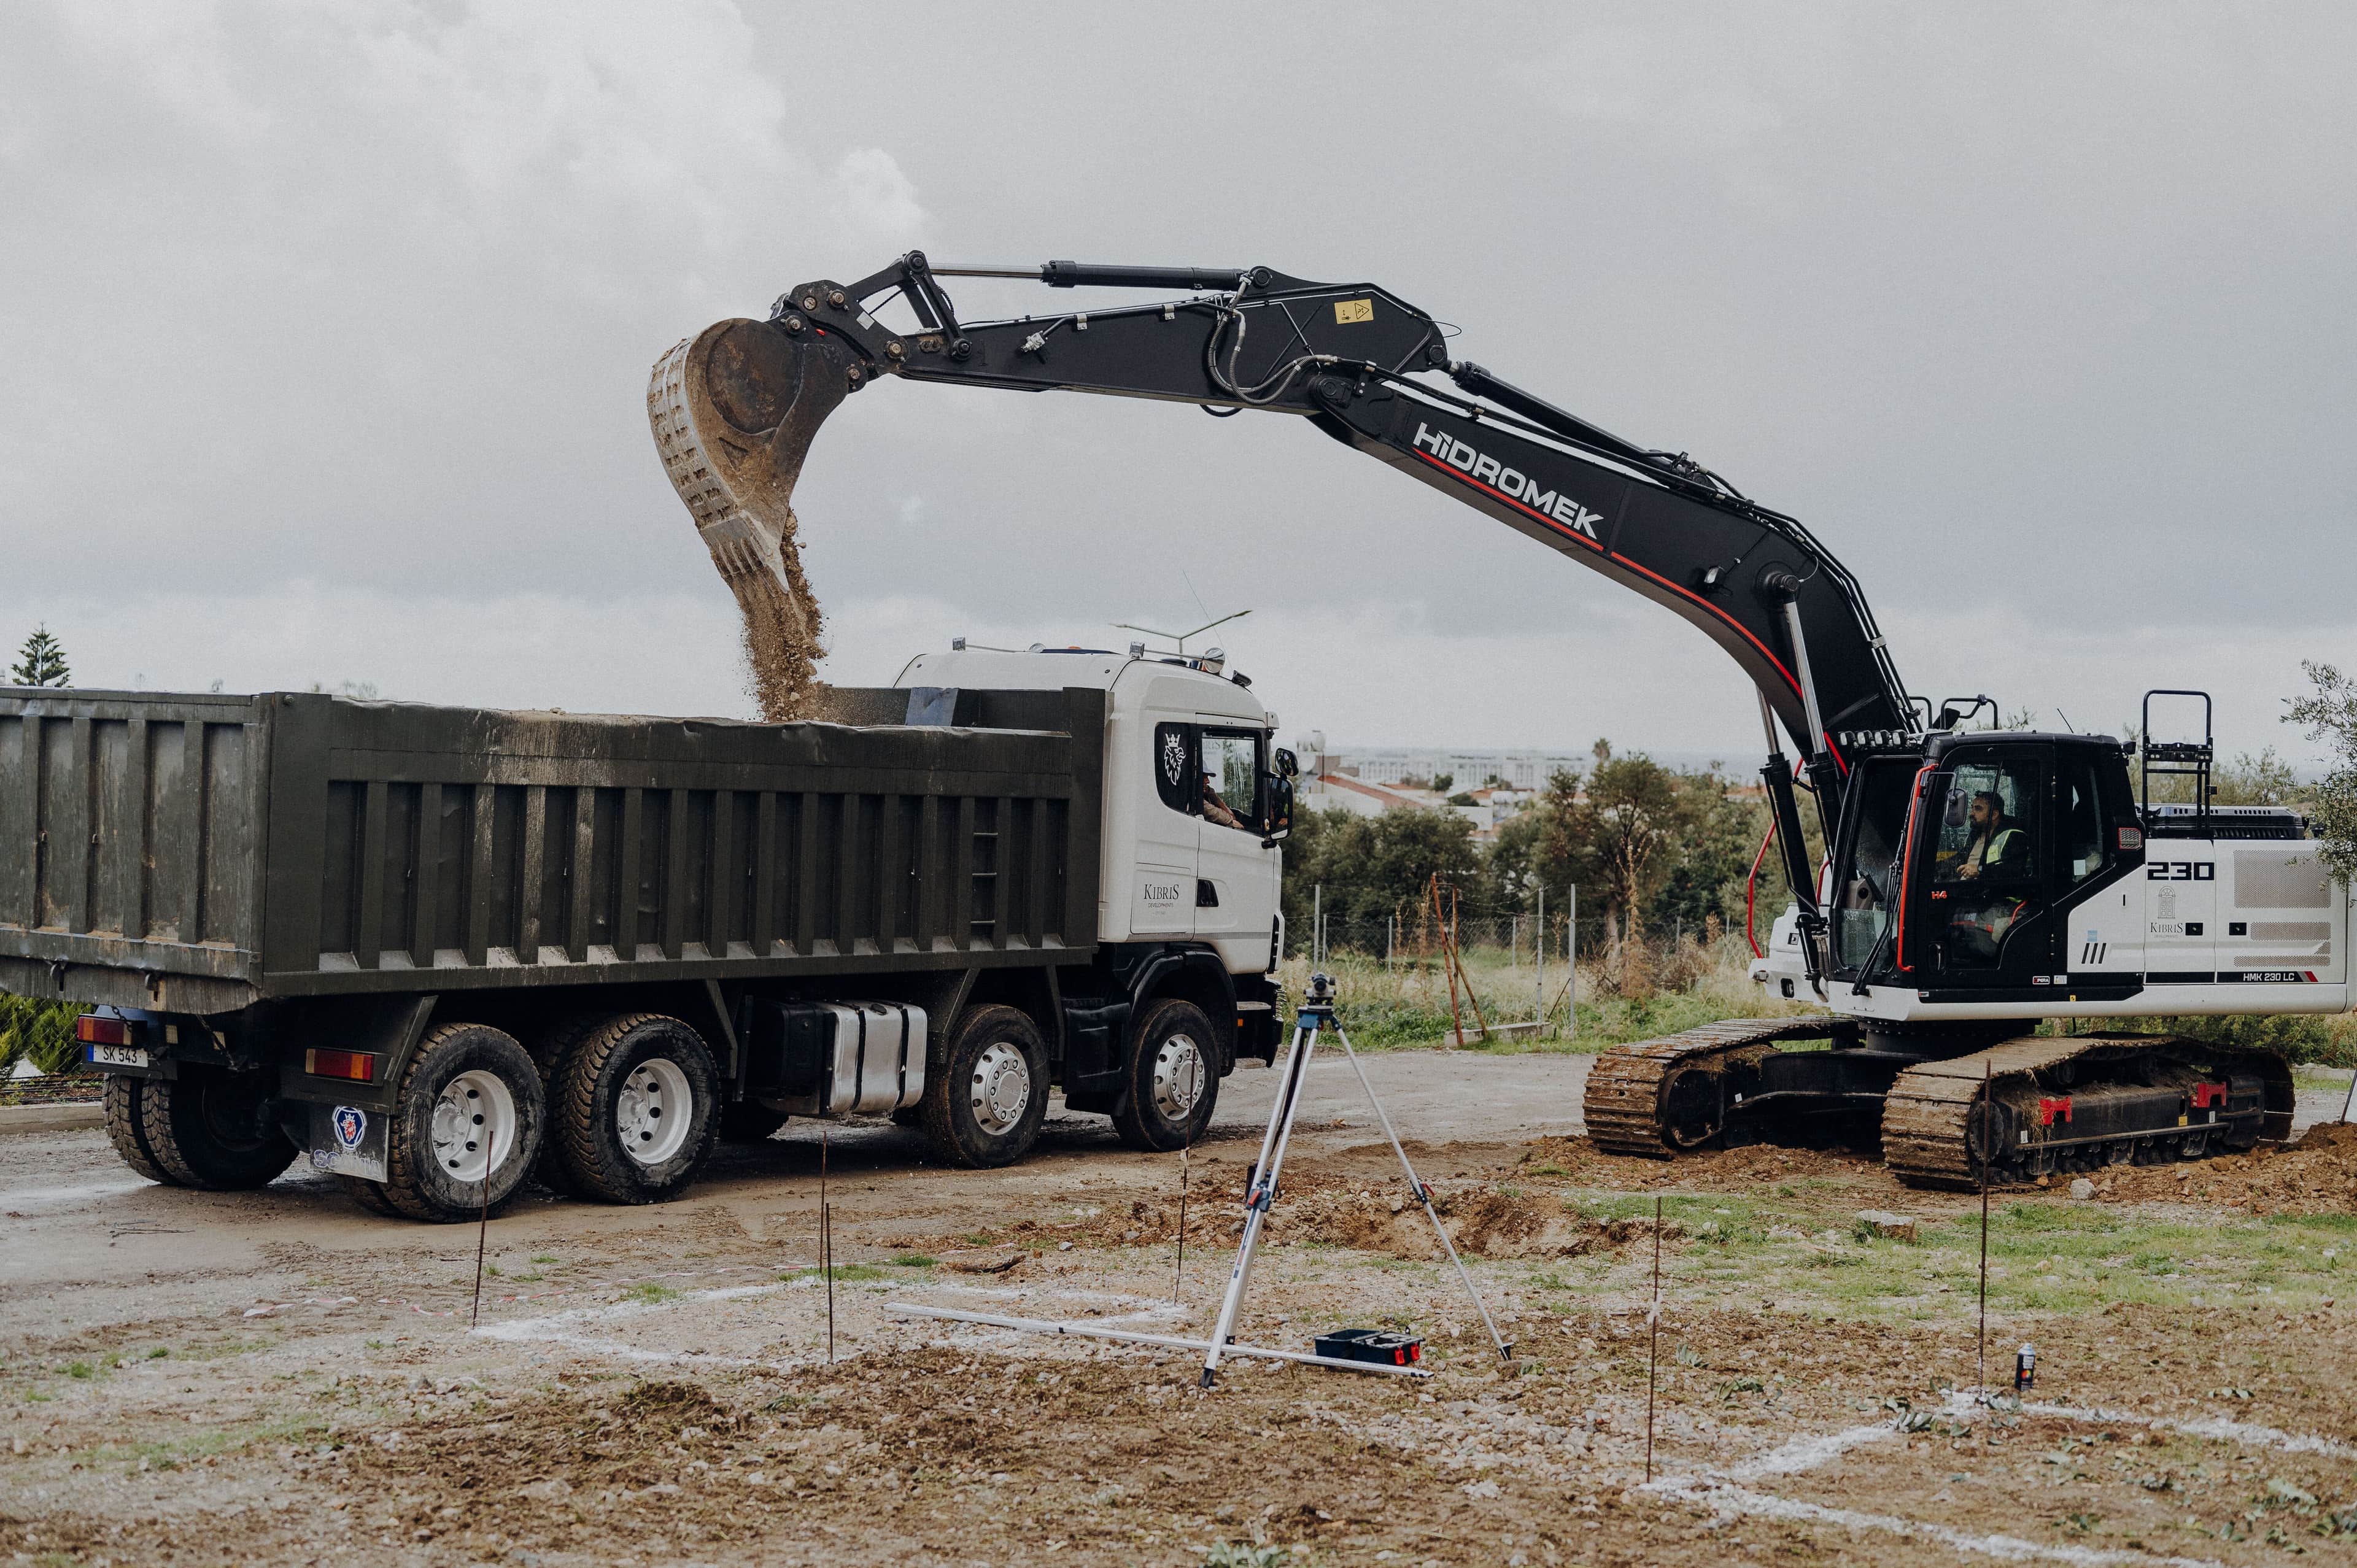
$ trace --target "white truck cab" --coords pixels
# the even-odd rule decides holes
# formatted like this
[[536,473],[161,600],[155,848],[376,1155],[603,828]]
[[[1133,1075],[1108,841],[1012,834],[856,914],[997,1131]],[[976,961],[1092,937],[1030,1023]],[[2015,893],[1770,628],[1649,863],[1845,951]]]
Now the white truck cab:
[[1290,781],[1282,781],[1272,736],[1277,722],[1217,654],[1186,657],[1073,648],[1010,651],[957,647],[913,658],[893,682],[900,688],[1055,690],[1078,685],[1107,693],[1099,942],[1109,946],[1190,940],[1215,950],[1230,974],[1259,974],[1274,967],[1282,854],[1276,841],[1289,814]]

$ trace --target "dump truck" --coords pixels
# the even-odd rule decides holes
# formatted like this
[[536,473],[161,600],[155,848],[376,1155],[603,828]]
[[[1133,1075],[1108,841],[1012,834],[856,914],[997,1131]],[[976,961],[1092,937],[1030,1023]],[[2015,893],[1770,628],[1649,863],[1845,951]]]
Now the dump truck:
[[1291,822],[1294,758],[1271,746],[1275,719],[1217,656],[964,649],[912,659],[895,687],[832,690],[827,721],[782,724],[465,709],[301,693],[182,695],[0,687],[0,990],[89,1004],[78,1034],[105,1080],[106,1127],[125,1163],[156,1182],[212,1190],[259,1187],[305,1160],[378,1213],[443,1221],[499,1208],[533,1176],[575,1195],[627,1204],[670,1198],[690,1185],[719,1140],[766,1140],[790,1118],[887,1114],[919,1128],[942,1161],[987,1167],[1018,1160],[1038,1137],[1052,1085],[1135,1147],[1174,1150],[1200,1134],[1238,1058],[1271,1059],[1277,1043],[1280,843]]

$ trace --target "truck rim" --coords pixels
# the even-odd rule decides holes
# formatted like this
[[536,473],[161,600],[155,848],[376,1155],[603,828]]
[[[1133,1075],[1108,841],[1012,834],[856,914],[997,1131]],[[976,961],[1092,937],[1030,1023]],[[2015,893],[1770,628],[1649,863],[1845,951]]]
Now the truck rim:
[[1021,1050],[1004,1041],[991,1043],[977,1057],[972,1080],[970,1100],[975,1121],[985,1133],[998,1137],[1018,1125],[1028,1106],[1031,1092],[1030,1074]]
[[1185,1123],[1200,1096],[1204,1076],[1202,1052],[1191,1036],[1182,1033],[1170,1036],[1157,1048],[1153,1069],[1152,1095],[1156,1107],[1166,1119],[1174,1123]]
[[432,1124],[432,1142],[437,1165],[448,1177],[462,1183],[483,1181],[489,1171],[492,1150],[502,1154],[515,1145],[519,1124],[513,1096],[505,1082],[495,1073],[478,1069],[462,1073],[450,1079],[435,1104]]
[[685,1071],[669,1058],[651,1058],[633,1067],[614,1102],[616,1129],[621,1146],[634,1162],[642,1166],[657,1166],[675,1156],[685,1141],[693,1118],[692,1093]]

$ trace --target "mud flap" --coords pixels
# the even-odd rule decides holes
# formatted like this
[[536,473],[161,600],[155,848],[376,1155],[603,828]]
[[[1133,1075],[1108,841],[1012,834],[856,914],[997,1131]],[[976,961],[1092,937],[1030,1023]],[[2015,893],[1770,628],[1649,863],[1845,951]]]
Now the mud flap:
[[316,1170],[382,1183],[387,1177],[386,1144],[389,1112],[370,1111],[356,1105],[310,1104],[308,1134],[305,1141],[310,1165]]

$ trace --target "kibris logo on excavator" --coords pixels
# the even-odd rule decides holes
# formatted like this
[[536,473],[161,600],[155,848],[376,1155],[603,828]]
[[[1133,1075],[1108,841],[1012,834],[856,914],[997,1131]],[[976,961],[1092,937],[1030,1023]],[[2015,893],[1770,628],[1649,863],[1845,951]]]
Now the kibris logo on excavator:
[[1413,446],[1429,451],[1433,456],[1538,512],[1545,513],[1599,543],[1594,524],[1602,519],[1569,497],[1542,489],[1538,481],[1500,463],[1441,431],[1433,431],[1420,422]]

